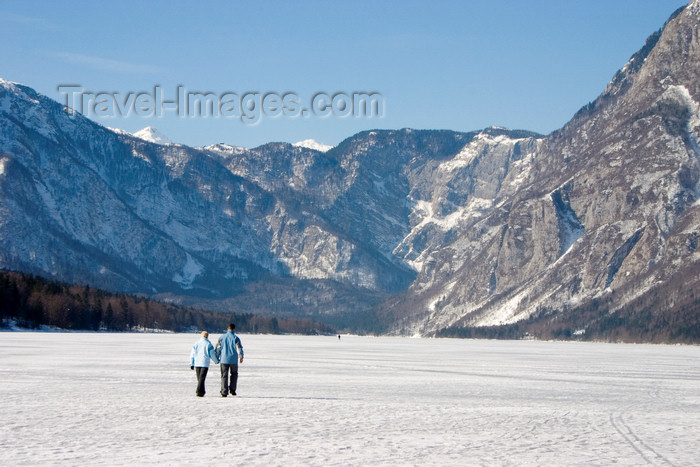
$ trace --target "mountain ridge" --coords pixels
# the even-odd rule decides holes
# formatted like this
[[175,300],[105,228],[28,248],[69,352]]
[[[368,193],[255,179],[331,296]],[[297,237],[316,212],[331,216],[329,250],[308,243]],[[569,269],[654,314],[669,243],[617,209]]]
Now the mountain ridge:
[[[582,107],[565,126],[547,135],[495,127],[469,132],[442,130],[366,130],[325,151],[287,143],[270,143],[250,149],[220,144],[201,148],[153,144],[126,134],[110,131],[23,86],[0,80],[0,213],[0,266],[115,290],[137,292],[210,308],[314,318],[351,330],[430,335],[540,320],[538,325],[565,316],[577,323],[571,309],[591,317],[592,303],[612,314],[657,292],[698,263],[697,232],[700,221],[700,149],[698,0],[676,12],[615,75],[596,101]],[[688,300],[673,286],[680,303]]]

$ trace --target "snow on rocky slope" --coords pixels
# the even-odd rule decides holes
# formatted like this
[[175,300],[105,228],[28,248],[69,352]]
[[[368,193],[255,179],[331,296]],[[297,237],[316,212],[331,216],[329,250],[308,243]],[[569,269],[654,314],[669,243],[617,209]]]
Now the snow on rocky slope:
[[293,144],[293,146],[298,147],[302,147],[315,150],[322,152],[326,152],[334,146],[327,145],[316,141],[312,139],[307,139]]
[[697,233],[700,222],[700,113],[698,0],[674,15],[615,76],[599,99],[581,109],[565,127],[546,136],[494,127],[468,133],[409,129],[360,132],[332,148],[309,143],[272,143],[250,149],[221,144],[200,148],[155,143],[104,128],[21,85],[0,80],[0,266],[111,289],[146,293],[224,309],[308,315],[359,328],[428,334],[447,327],[496,325],[551,314],[606,298],[613,311],[700,261]]
[[150,142],[160,144],[171,144],[172,142],[170,139],[158,130],[152,127],[148,126],[132,134],[136,137]]

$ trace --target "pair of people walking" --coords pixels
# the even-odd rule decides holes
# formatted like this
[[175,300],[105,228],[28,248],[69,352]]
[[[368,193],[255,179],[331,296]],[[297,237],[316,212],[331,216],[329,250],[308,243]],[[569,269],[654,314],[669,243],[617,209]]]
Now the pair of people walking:
[[238,363],[243,363],[244,353],[240,338],[234,334],[235,326],[232,322],[228,327],[226,333],[218,339],[216,349],[209,340],[207,331],[202,331],[200,340],[194,344],[190,356],[191,369],[196,371],[197,381],[196,396],[201,397],[205,396],[205,382],[208,371],[210,359],[220,365],[221,375],[221,388],[220,393],[222,397],[227,397],[229,393],[235,397],[238,377]]

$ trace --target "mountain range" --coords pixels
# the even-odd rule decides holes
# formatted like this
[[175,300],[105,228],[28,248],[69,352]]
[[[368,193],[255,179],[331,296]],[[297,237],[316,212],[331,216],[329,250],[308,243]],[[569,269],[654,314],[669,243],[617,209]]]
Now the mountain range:
[[698,228],[700,221],[700,0],[695,0],[675,13],[615,75],[600,97],[583,107],[564,127],[548,135],[494,127],[472,132],[403,129],[364,131],[331,148],[312,141],[268,144],[251,149],[221,144],[195,148],[172,143],[152,128],[134,135],[105,128],[23,85],[0,80],[0,267],[52,278],[219,310],[315,318],[350,330],[429,335],[529,322],[581,335],[599,333],[603,323],[628,322],[633,316],[662,333],[700,333]]

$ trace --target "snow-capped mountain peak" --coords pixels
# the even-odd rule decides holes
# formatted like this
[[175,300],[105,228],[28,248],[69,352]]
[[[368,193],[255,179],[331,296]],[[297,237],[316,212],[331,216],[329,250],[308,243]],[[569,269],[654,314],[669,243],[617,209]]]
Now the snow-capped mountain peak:
[[171,140],[157,129],[150,126],[148,126],[134,133],[133,132],[133,136],[151,142],[158,144],[172,144]]
[[333,146],[327,145],[316,141],[312,139],[305,139],[307,140],[300,141],[293,144],[293,146],[298,147],[302,147],[322,152],[326,152],[334,147]]

